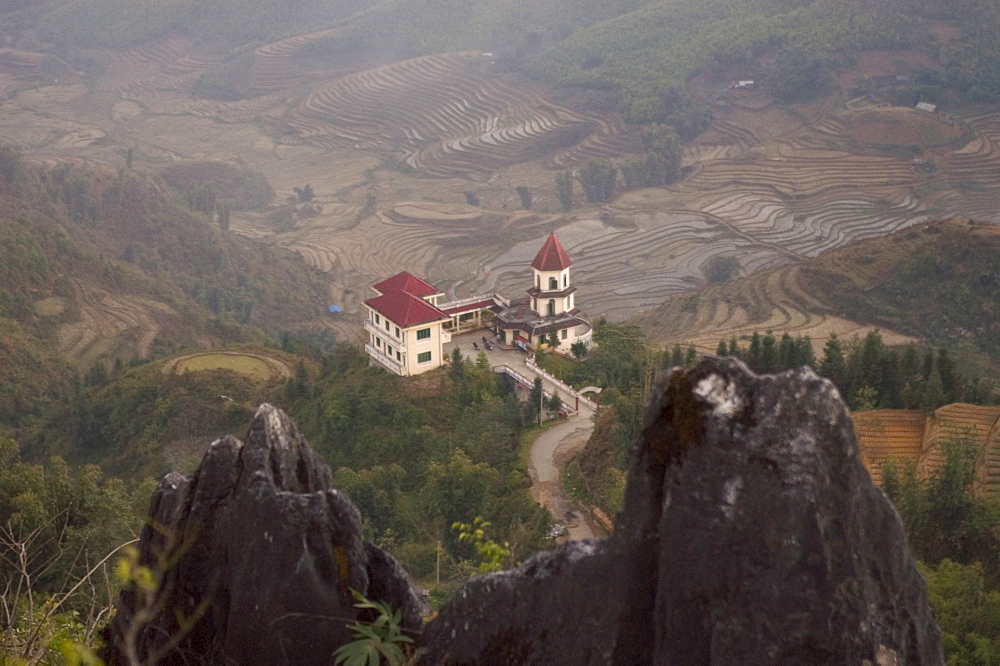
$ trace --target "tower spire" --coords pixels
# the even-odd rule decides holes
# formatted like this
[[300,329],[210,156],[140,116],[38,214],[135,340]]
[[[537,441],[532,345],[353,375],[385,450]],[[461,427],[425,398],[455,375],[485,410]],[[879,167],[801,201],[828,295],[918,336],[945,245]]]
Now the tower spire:
[[554,233],[551,233],[536,256],[531,265],[535,269],[539,271],[560,271],[565,269],[572,265],[572,261],[564,249]]

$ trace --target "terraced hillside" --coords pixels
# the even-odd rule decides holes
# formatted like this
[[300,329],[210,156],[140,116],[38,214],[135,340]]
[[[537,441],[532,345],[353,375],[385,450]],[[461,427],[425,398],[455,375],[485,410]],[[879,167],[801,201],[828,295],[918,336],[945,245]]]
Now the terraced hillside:
[[305,141],[332,149],[347,148],[390,152],[396,160],[424,174],[439,177],[485,175],[518,162],[544,157],[569,166],[589,158],[621,155],[620,125],[608,119],[576,113],[550,103],[537,91],[494,74],[488,57],[474,53],[452,53],[408,60],[349,75],[315,88],[287,120]]
[[[348,337],[359,329],[358,312],[370,284],[403,267],[461,296],[496,289],[513,297],[526,287],[529,261],[544,235],[555,229],[575,262],[580,307],[591,314],[622,321],[681,296],[641,321],[667,344],[692,342],[713,350],[719,338],[767,328],[817,336],[862,331],[794,269],[774,271],[860,241],[876,238],[939,218],[959,217],[1000,223],[1000,110],[989,106],[947,116],[916,116],[914,110],[827,99],[781,107],[763,91],[736,94],[727,83],[698,79],[714,109],[715,124],[684,149],[684,178],[670,187],[624,192],[605,207],[585,206],[578,183],[572,211],[562,213],[554,188],[554,174],[595,157],[623,158],[632,144],[615,114],[569,109],[518,77],[495,71],[490,59],[477,52],[444,53],[372,67],[369,63],[325,63],[298,56],[305,46],[331,33],[324,31],[287,38],[232,57],[248,59],[248,97],[235,101],[200,99],[191,95],[198,77],[227,70],[230,56],[173,36],[123,53],[91,52],[106,70],[94,85],[54,83],[23,91],[3,104],[0,137],[48,160],[85,156],[121,166],[130,147],[135,169],[144,170],[183,160],[219,160],[265,172],[278,194],[271,210],[233,214],[231,231],[291,249],[328,276],[329,301],[345,307],[345,316],[329,324]],[[719,255],[736,258],[742,278],[730,293],[706,284],[705,265]],[[863,275],[869,251],[852,250],[838,259]],[[309,183],[316,192],[313,202],[296,202],[294,189]],[[529,187],[533,209],[521,211],[517,186]],[[474,194],[480,206],[467,206],[467,193]]]
[[980,406],[958,403],[938,408],[930,417],[917,410],[878,410],[852,414],[864,463],[876,484],[882,484],[882,467],[892,459],[898,466],[908,462],[916,465],[918,474],[925,477],[942,466],[945,461],[942,444],[950,439],[970,439],[978,448],[976,489],[983,494],[996,495],[1000,488],[1000,453],[997,446],[1000,442],[1000,406]]
[[[912,339],[892,330],[914,331],[926,327],[906,311],[905,303],[895,303],[893,293],[884,293],[883,284],[900,281],[900,270],[922,256],[932,256],[954,246],[941,261],[948,265],[956,294],[966,289],[958,275],[970,274],[970,281],[990,267],[972,258],[962,249],[971,245],[982,248],[987,254],[1000,237],[1000,228],[960,221],[927,224],[839,248],[812,259],[752,274],[745,279],[707,286],[692,294],[670,300],[635,320],[660,340],[689,342],[708,351],[714,350],[720,339],[749,336],[755,331],[769,330],[813,337],[818,350],[829,333],[864,335],[872,327],[880,327],[888,344],[902,343]],[[977,335],[970,324],[962,324],[969,328],[965,339]],[[972,263],[965,267],[955,262],[963,256]],[[940,310],[940,306],[927,303],[920,306]],[[945,282],[940,277],[927,279]],[[857,321],[868,321],[867,327]]]

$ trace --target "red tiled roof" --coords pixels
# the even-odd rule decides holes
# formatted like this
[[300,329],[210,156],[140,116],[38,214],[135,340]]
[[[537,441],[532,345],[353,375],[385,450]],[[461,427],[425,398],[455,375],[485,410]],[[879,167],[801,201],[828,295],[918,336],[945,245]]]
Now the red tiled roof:
[[383,294],[402,291],[421,298],[430,295],[440,293],[438,289],[420,278],[413,275],[405,271],[403,271],[377,284],[372,287]]
[[365,304],[383,315],[393,322],[401,327],[407,327],[419,324],[449,319],[448,315],[420,298],[404,291],[394,291],[372,299],[366,300]]
[[536,256],[531,265],[535,269],[541,271],[560,271],[570,266],[572,262],[553,232],[548,238]]

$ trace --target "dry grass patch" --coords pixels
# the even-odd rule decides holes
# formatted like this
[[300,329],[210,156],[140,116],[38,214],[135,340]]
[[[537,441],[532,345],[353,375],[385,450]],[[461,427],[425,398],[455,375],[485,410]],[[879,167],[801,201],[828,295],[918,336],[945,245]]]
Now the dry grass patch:
[[38,316],[45,317],[51,317],[60,315],[65,311],[66,305],[66,301],[63,297],[53,296],[37,301],[34,305],[34,311]]
[[235,352],[211,352],[182,357],[171,362],[164,366],[164,372],[178,374],[190,372],[217,370],[226,370],[234,372],[262,381],[266,381],[280,377],[291,377],[291,371],[284,362],[259,355]]

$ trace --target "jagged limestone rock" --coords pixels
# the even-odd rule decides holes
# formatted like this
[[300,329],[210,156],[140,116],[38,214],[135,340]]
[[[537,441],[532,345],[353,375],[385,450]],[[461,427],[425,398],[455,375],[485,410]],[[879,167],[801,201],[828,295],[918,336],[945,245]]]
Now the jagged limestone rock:
[[411,631],[420,627],[420,605],[402,569],[388,554],[362,541],[358,511],[346,496],[331,488],[331,473],[283,413],[266,403],[257,410],[246,444],[229,436],[213,442],[194,476],[169,475],[162,480],[151,501],[150,518],[140,541],[140,563],[164,575],[154,595],[130,588],[123,592],[117,616],[107,631],[106,659],[112,664],[130,663],[130,659],[167,664],[197,663],[278,664],[331,663],[335,648],[352,639],[346,625],[359,617],[351,591],[355,590],[404,610],[405,624]]
[[899,516],[862,467],[851,422],[834,386],[807,369],[757,377],[737,360],[707,358],[690,370],[676,369],[660,375],[648,403],[642,436],[632,452],[625,504],[614,533],[606,542],[573,544],[534,557],[517,569],[484,576],[467,584],[423,632],[424,664],[941,664],[940,636],[926,601],[926,586],[908,552]]
[[[541,665],[732,664],[941,664],[940,637],[926,601],[926,586],[908,552],[898,515],[861,466],[851,421],[835,388],[807,369],[758,377],[732,359],[706,359],[691,369],[662,373],[650,397],[641,437],[632,450],[625,504],[613,535],[605,541],[571,542],[535,555],[518,568],[475,578],[462,588],[420,635],[421,664]],[[351,588],[405,610],[406,626],[417,630],[419,604],[403,571],[391,557],[361,540],[357,511],[346,497],[330,488],[330,473],[282,413],[266,404],[257,413],[246,445],[231,437],[213,443],[195,476],[167,475],[154,495],[141,543],[141,562],[167,572],[150,603],[134,588],[123,592],[105,655],[113,665],[160,655],[161,663],[328,664],[337,647],[352,638],[345,625],[356,617]]]

